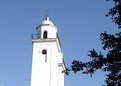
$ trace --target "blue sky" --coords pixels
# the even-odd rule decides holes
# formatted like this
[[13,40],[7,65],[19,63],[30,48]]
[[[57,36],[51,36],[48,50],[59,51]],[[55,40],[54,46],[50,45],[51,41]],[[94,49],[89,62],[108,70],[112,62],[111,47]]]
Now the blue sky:
[[[57,27],[64,55],[65,62],[67,67],[70,66],[71,63],[73,59],[78,59],[82,61],[86,61],[90,59],[87,55],[89,50],[93,48],[95,48],[99,52],[101,48],[101,44],[99,38],[100,33],[105,31],[105,30],[110,33],[112,33],[116,32],[116,26],[112,23],[110,18],[106,18],[105,15],[108,10],[111,6],[111,3],[104,0],[0,0],[0,52],[0,86],[30,86],[31,65],[32,53],[31,35],[32,33],[36,33],[36,28],[44,19],[47,14],[48,14],[50,18]],[[101,86],[104,80],[104,73],[98,72],[90,78],[89,76],[78,73],[76,75],[72,73],[71,72],[69,76],[65,76],[65,86]]]

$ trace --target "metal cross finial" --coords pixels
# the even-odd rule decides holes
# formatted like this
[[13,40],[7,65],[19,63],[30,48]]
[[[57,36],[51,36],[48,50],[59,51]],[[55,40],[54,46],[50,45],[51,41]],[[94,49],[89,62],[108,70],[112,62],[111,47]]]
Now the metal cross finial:
[[46,12],[45,20],[49,20],[48,14],[49,16],[49,11],[47,9]]
[[49,17],[47,16],[45,20],[49,21]]

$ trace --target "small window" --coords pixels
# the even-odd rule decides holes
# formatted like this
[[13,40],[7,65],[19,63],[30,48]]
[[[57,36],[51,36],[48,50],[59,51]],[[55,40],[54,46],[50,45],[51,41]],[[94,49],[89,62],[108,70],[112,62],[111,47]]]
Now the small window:
[[44,31],[43,36],[43,38],[47,38],[47,31]]
[[44,55],[47,54],[47,50],[43,49],[45,50],[42,50],[42,54]]
[[48,50],[44,49],[42,50],[42,54],[43,54],[45,58],[45,62],[47,62],[47,51]]

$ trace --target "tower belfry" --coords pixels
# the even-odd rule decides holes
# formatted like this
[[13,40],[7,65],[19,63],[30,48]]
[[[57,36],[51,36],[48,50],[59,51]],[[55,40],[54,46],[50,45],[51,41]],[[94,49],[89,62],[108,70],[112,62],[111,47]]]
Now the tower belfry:
[[36,35],[32,35],[33,54],[32,55],[32,64],[31,81],[31,86],[64,86],[64,74],[65,73],[61,72],[65,70],[65,66],[63,58],[63,54],[61,50],[60,42],[58,37],[57,28],[49,18],[50,17],[46,17],[46,19],[36,28],[37,32],[37,34]]

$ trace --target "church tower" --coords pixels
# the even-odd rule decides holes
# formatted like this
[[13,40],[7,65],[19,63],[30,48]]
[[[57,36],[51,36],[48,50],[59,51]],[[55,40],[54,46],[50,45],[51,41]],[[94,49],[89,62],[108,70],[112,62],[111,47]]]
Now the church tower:
[[50,21],[49,17],[45,17],[47,18],[36,28],[37,32],[37,34],[32,35],[33,54],[32,55],[32,64],[31,81],[31,86],[64,86],[64,75],[63,70],[64,72],[65,68],[63,57],[63,54],[61,50],[61,47],[60,42],[58,37],[57,28],[52,22],[53,21]]

